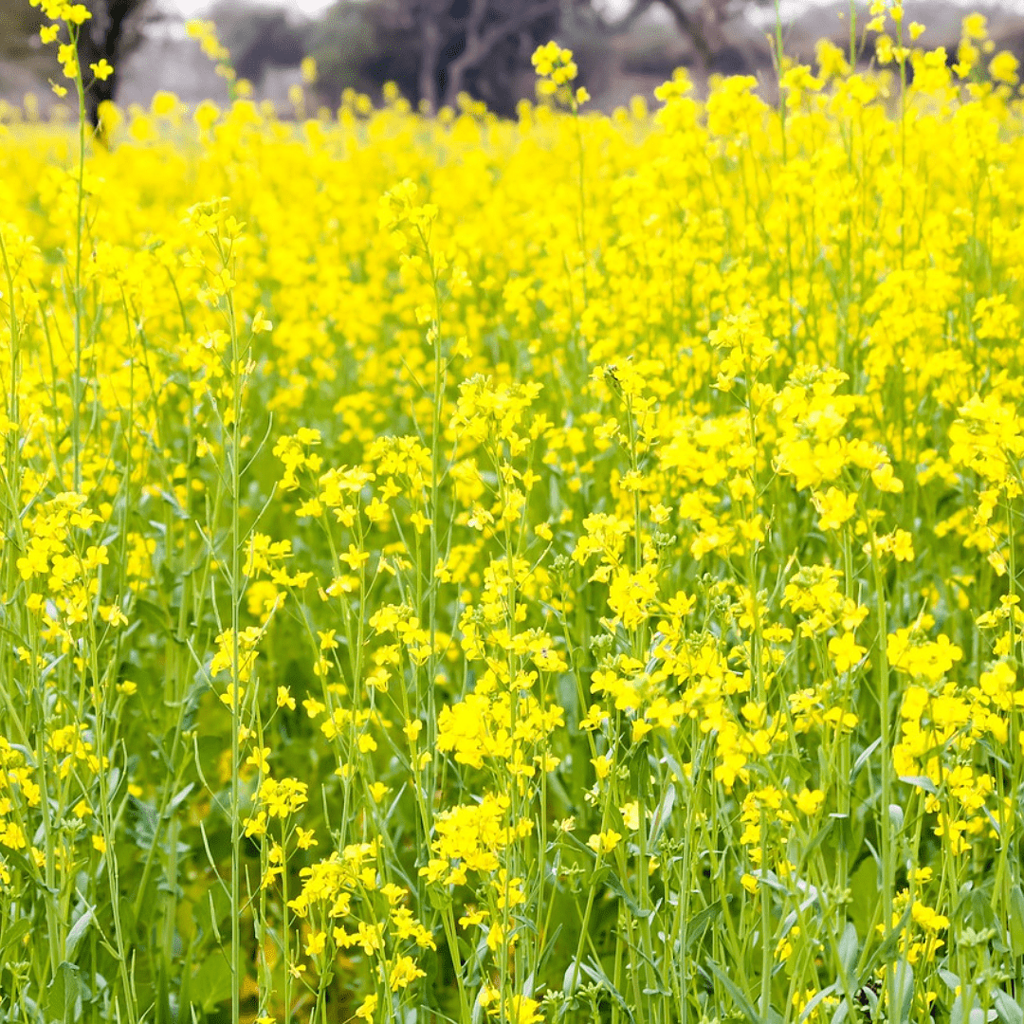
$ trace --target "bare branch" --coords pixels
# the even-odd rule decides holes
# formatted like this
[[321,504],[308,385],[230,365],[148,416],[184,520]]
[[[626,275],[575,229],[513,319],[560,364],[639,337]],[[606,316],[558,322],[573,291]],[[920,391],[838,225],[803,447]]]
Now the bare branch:
[[469,45],[469,41],[478,39],[487,13],[487,0],[472,0],[470,10],[467,19],[466,36],[467,34],[467,46]]
[[683,0],[658,0],[672,15],[678,29],[692,41],[701,63],[707,68],[715,54],[720,50],[723,41],[721,26],[725,4],[718,0],[702,0],[696,11],[691,11]]
[[501,40],[516,33],[538,19],[559,9],[559,0],[536,0],[538,1],[523,7],[514,15],[502,22],[496,24],[479,38],[473,59],[467,63],[471,65],[486,57]]
[[[461,89],[467,71],[481,64],[501,41],[515,35],[536,20],[559,9],[559,0],[537,0],[537,2],[527,3],[511,16],[493,24],[486,30],[473,35],[467,30],[465,48],[448,66],[448,78],[445,91],[445,103],[452,102]],[[482,18],[486,11],[486,2],[474,2],[470,18],[476,13]]]
[[426,17],[421,27],[422,40],[418,82],[418,88],[421,101],[425,102],[431,112],[436,110],[440,91],[438,76],[438,59],[441,43],[441,33],[435,18]]
[[462,54],[450,63],[447,69],[447,78],[445,92],[445,100],[449,103],[461,92],[466,71],[482,58],[476,55],[480,52],[483,24],[487,14],[487,0],[473,0],[466,20],[465,41]]

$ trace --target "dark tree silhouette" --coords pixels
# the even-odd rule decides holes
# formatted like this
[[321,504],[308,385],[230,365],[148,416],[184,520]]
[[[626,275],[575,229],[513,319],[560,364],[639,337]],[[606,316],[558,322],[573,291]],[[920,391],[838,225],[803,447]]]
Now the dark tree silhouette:
[[[498,113],[508,113],[515,94],[514,79],[519,70],[528,69],[532,49],[557,31],[562,7],[562,0],[385,0],[373,6],[373,16],[383,65],[376,71],[399,82],[412,95],[434,111],[441,105],[453,105],[458,94],[465,91],[487,101]],[[403,54],[402,62],[395,61],[396,54]]]
[[[444,105],[451,106],[460,92],[466,91],[500,114],[513,114],[524,76],[529,77],[530,55],[537,44],[581,28],[600,35],[628,32],[640,18],[656,7],[668,12],[680,33],[690,39],[703,71],[727,71],[743,65],[743,55],[728,43],[725,25],[745,9],[771,0],[632,0],[612,6],[604,0],[369,0],[359,5],[342,0],[329,15],[339,24],[350,22],[349,35],[355,36],[354,22],[365,18],[374,41],[371,58],[360,65],[361,77],[374,82],[394,80],[405,94],[433,111]],[[330,44],[324,39],[316,49],[329,52]]]
[[743,58],[726,41],[724,26],[730,20],[740,15],[744,8],[767,4],[771,0],[632,0],[611,19],[603,14],[603,7],[592,0],[571,0],[573,14],[581,20],[605,32],[614,33],[628,31],[644,15],[653,8],[660,7],[668,12],[680,33],[691,40],[703,70],[731,71]]
[[289,67],[299,65],[305,54],[303,42],[299,32],[289,23],[285,12],[271,11],[264,15],[254,14],[255,30],[247,46],[237,52],[233,50],[234,66],[238,76],[257,84],[261,83],[268,67],[275,66]]
[[235,0],[220,0],[212,9],[209,15],[217,26],[219,38],[231,53],[231,63],[237,75],[257,86],[261,84],[268,69],[274,67],[293,67],[299,65],[306,53],[305,37],[306,31],[304,23],[284,4],[269,6],[262,4],[256,5]]
[[104,80],[96,80],[91,83],[86,94],[86,114],[94,128],[99,126],[98,110],[103,101],[115,99],[119,76],[119,63],[141,39],[142,16],[148,0],[87,0],[86,4],[93,16],[81,26],[79,36],[79,59],[86,82],[90,81],[89,65],[104,59],[114,68],[114,73]]

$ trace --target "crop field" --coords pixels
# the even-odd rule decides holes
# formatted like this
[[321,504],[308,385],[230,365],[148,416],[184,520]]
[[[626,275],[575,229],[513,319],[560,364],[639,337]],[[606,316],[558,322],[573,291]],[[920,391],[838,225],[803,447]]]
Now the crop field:
[[[1024,1024],[1024,611],[1021,607],[1024,512],[1024,114],[1015,59],[986,43],[984,18],[967,17],[959,52],[948,59],[893,7],[878,13],[875,69],[851,71],[849,53],[823,43],[813,68],[782,61],[778,102],[763,100],[752,77],[723,78],[699,101],[685,72],[613,116],[590,111],[569,53],[552,44],[535,54],[540,99],[503,122],[471,102],[427,118],[390,91],[382,107],[347,93],[339,109],[282,120],[242,96],[224,110],[158,93],[150,111],[102,109],[102,142],[83,123],[0,123],[0,1021],[39,1024],[590,1024],[836,1024],[874,1021]],[[56,85],[73,101],[105,67],[79,70],[72,45],[81,9],[45,0]]]

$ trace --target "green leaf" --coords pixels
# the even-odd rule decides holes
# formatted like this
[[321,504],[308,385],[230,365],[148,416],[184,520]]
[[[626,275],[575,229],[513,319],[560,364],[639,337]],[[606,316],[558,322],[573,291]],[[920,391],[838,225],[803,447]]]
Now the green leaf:
[[831,834],[835,826],[834,820],[829,820],[824,825],[815,835],[807,845],[803,852],[803,857],[805,862],[810,856]]
[[676,799],[676,785],[670,784],[666,788],[664,793],[652,817],[650,834],[648,845],[649,850],[655,850],[661,835],[671,815]]
[[858,934],[868,934],[871,928],[871,916],[878,898],[879,885],[877,864],[871,856],[864,858],[854,871],[850,880],[850,887],[852,898],[850,914],[858,929]]
[[200,967],[191,980],[191,994],[193,1003],[198,1003],[205,1013],[211,1013],[217,1004],[231,998],[233,979],[229,961],[225,955],[218,951],[211,954]]
[[606,883],[623,901],[633,916],[644,920],[653,914],[652,909],[642,908],[629,893],[621,880],[615,872],[609,871]]
[[831,1024],[843,1024],[849,1015],[849,1001],[844,997],[837,1007],[831,1019]]
[[193,783],[189,783],[173,796],[167,808],[166,814],[169,814],[177,809],[193,790],[196,785]]
[[[899,939],[911,916],[912,904],[908,904],[897,925],[889,931],[870,959],[868,966],[873,967],[876,963],[887,964],[895,962],[899,954]],[[897,963],[897,969],[901,966]]]
[[162,634],[171,635],[171,625],[166,611],[159,605],[144,598],[134,597],[132,604],[133,611],[139,619]]
[[691,947],[701,939],[709,924],[721,914],[721,901],[716,901],[697,914],[688,922],[686,943],[682,952],[687,954]]
[[889,816],[893,829],[898,833],[902,830],[905,818],[903,808],[897,804],[889,804]]
[[1007,994],[1001,990],[996,990],[993,997],[993,1002],[1000,1021],[1004,1024],[1024,1024],[1024,1009]]
[[31,931],[32,925],[31,921],[23,917],[12,924],[4,930],[3,935],[2,942],[0,942],[0,962],[10,948],[15,946]]
[[76,965],[63,961],[58,967],[53,979],[48,987],[45,1004],[47,1019],[58,1024],[71,1024],[76,1020],[78,1008],[80,1004],[80,986],[79,969]]
[[195,909],[195,921],[204,937],[212,938],[220,942],[220,926],[230,917],[231,905],[230,898],[220,885],[215,883],[197,901]]
[[94,913],[93,908],[89,908],[78,918],[67,935],[65,954],[68,958],[73,958],[79,945],[90,925],[94,917]]
[[447,888],[440,888],[434,884],[427,887],[427,894],[430,904],[435,910],[442,911],[446,910],[453,902],[451,895],[447,892]]
[[632,1022],[636,1021],[629,1005],[619,991],[608,977],[599,963],[592,959],[590,963],[581,963],[582,970],[595,982],[601,985],[615,1001]]
[[1019,884],[1011,888],[1009,904],[1009,938],[1011,950],[1014,957],[1024,956],[1024,892]]
[[762,1024],[761,1017],[757,1014],[752,1005],[741,991],[722,969],[714,961],[708,960],[708,966],[729,994],[736,1006],[747,1018],[753,1024]]
[[914,988],[914,972],[912,966],[904,961],[894,965],[892,969],[892,981],[896,998],[894,1002],[898,1009],[897,1020],[902,1024],[909,1024],[911,1007],[913,1002]]
[[881,743],[881,737],[878,737],[859,755],[853,767],[851,774],[851,783],[855,780],[861,769]]
[[798,1024],[803,1024],[812,1013],[814,1013],[819,1003],[834,992],[837,987],[833,984],[820,990],[805,1006],[798,1019]]
[[972,926],[978,931],[991,928],[996,932],[1000,931],[999,922],[993,909],[989,885],[972,891],[964,902],[969,908],[970,917]]
[[937,789],[932,780],[924,776],[899,776],[899,781],[916,787],[922,789],[931,794],[936,795]]
[[855,974],[859,950],[859,941],[856,926],[851,922],[847,922],[843,934],[840,939],[837,950],[839,962],[844,975],[844,981],[848,984],[852,985],[855,979]]

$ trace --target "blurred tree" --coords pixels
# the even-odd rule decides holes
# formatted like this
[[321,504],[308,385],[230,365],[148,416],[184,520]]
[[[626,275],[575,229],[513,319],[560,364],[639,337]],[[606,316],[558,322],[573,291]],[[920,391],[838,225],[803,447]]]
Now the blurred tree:
[[257,86],[261,84],[268,67],[293,67],[298,65],[307,52],[303,26],[291,15],[288,5],[256,6],[236,0],[219,0],[212,9],[209,16],[217,25],[219,38],[231,53],[231,63],[239,78],[245,79]]
[[451,0],[339,0],[313,26],[308,45],[320,68],[322,88],[336,95],[346,85],[371,91],[385,81],[395,81],[404,95],[433,109],[452,104],[462,90],[483,101],[498,114],[513,115],[517,99],[529,90],[532,50],[550,38],[589,39],[594,54],[580,61],[583,80],[607,54],[607,36],[631,31],[642,17],[658,7],[667,12],[678,31],[689,39],[702,70],[742,71],[745,57],[728,43],[725,26],[746,8],[772,0]]
[[459,93],[465,91],[486,102],[497,113],[512,114],[517,94],[516,77],[530,67],[529,59],[536,45],[557,33],[563,0],[376,0],[366,6],[377,47],[377,62],[370,72],[376,77],[397,81],[405,93],[434,110],[443,105],[453,105]]
[[[79,41],[79,57],[87,83],[90,79],[89,65],[105,59],[114,67],[114,73],[104,80],[97,80],[91,84],[86,94],[87,115],[94,126],[98,123],[97,109],[104,100],[113,99],[117,89],[119,64],[141,40],[144,22],[153,15],[146,10],[149,0],[79,0],[85,3],[93,16],[81,26]],[[0,0],[0,57],[15,61],[38,73],[45,74],[55,68],[55,56],[50,48],[42,47],[38,34],[40,26],[48,23],[38,8],[34,8],[25,0]]]
[[727,41],[724,26],[730,21],[742,15],[745,9],[755,6],[765,6],[773,0],[628,0],[627,4],[619,3],[611,4],[604,0],[570,0],[573,15],[580,21],[608,33],[628,32],[639,19],[656,7],[667,11],[679,32],[691,41],[703,70],[736,70],[719,66],[724,59],[734,60],[733,48]]
[[93,16],[81,26],[79,38],[79,60],[87,82],[89,81],[89,65],[105,59],[115,70],[106,80],[93,80],[86,94],[86,110],[88,118],[95,128],[98,124],[98,109],[101,103],[115,98],[119,77],[119,65],[142,40],[145,21],[157,16],[147,10],[149,0],[84,0]]
[[[453,4],[443,0],[421,0],[422,15],[419,96],[433,109],[440,103],[451,105],[471,77],[477,79],[475,92],[495,106],[513,91],[506,84],[518,66],[525,65],[537,45],[555,33],[561,6],[557,0],[457,0]],[[496,76],[495,91],[488,97],[489,87]]]
[[333,5],[311,23],[307,40],[308,53],[315,58],[318,71],[317,89],[327,102],[336,102],[343,90],[350,87],[368,93],[378,89],[384,79],[376,76],[372,71],[381,56],[378,52],[375,30],[368,13],[369,3],[348,0]]

